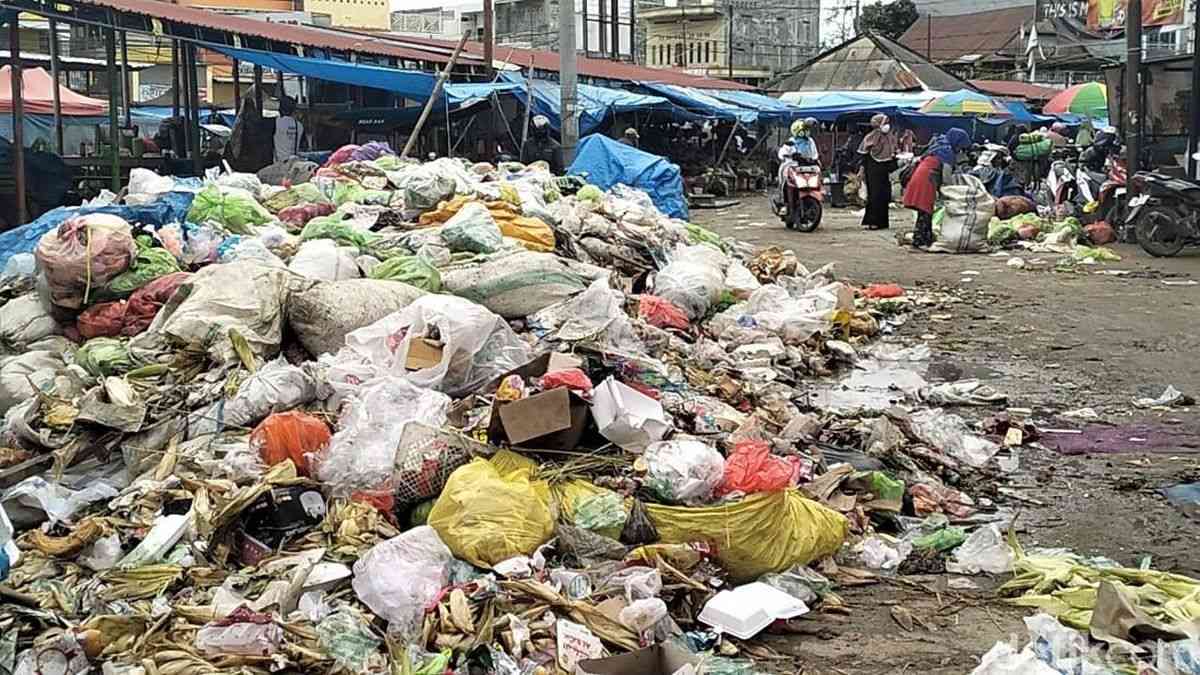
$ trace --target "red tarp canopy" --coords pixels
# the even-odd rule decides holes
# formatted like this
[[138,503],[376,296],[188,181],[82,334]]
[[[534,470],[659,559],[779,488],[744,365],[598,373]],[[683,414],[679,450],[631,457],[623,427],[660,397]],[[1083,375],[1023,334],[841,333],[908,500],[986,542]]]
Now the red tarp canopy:
[[[56,84],[44,68],[24,68],[23,73],[23,96],[24,112],[32,114],[53,114],[53,88]],[[61,113],[66,116],[89,116],[102,115],[107,112],[107,102],[84,96],[65,87],[59,86]],[[13,106],[11,67],[5,66],[0,69],[0,112],[11,113]]]

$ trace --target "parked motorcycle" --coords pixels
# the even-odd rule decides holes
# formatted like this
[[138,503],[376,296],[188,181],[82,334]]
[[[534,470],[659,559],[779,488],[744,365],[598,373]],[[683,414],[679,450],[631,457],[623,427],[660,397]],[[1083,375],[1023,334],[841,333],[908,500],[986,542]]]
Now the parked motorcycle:
[[780,170],[780,177],[783,187],[783,202],[777,206],[777,211],[787,228],[812,233],[820,224],[823,213],[823,182],[820,164],[808,160],[791,158],[786,161]]
[[1200,185],[1193,181],[1151,172],[1139,172],[1134,177],[1131,185],[1136,195],[1130,201],[1126,226],[1135,228],[1138,243],[1150,254],[1157,257],[1168,257],[1176,255],[1186,246],[1200,246]]

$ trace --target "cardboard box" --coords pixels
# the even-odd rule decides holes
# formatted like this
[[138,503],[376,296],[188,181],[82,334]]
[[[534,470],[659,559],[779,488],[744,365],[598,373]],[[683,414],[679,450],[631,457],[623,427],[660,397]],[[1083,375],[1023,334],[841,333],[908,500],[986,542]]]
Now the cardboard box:
[[422,370],[436,366],[443,360],[443,346],[424,338],[412,339],[409,345],[405,363],[406,369],[412,371]]
[[701,659],[699,655],[689,653],[671,644],[660,644],[634,652],[596,659],[582,660],[577,665],[574,675],[674,675],[682,670],[686,673],[695,672],[687,667],[694,668],[699,665]]
[[[496,444],[507,441],[511,446],[535,449],[573,450],[578,447],[590,420],[590,407],[587,402],[563,386],[513,402],[494,402],[488,432],[490,441]],[[551,365],[573,357],[549,352],[500,376],[488,389],[494,391],[505,377],[515,374],[521,376],[527,382],[552,370]]]

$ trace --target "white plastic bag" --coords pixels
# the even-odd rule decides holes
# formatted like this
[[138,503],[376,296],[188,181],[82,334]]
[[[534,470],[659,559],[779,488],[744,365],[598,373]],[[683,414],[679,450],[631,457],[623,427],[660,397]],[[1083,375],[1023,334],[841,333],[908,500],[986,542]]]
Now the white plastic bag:
[[999,451],[999,445],[974,434],[960,416],[946,413],[941,409],[929,409],[914,413],[911,418],[912,427],[915,434],[935,448],[940,450],[949,456],[976,468],[984,467]]
[[581,343],[607,353],[631,356],[646,354],[646,349],[623,308],[625,295],[609,287],[607,279],[597,279],[582,293],[572,298],[545,308],[528,318],[530,325],[560,341],[571,343]]
[[389,630],[407,639],[414,638],[420,629],[425,606],[436,597],[448,580],[448,567],[453,558],[452,553],[432,527],[420,526],[377,544],[360,557],[354,565],[353,587],[358,598],[374,612],[390,622]]
[[47,519],[51,524],[72,522],[75,514],[89,504],[98,501],[110,499],[117,496],[118,492],[114,487],[103,481],[97,481],[80,490],[74,490],[58,483],[51,483],[40,476],[31,476],[10,488],[0,496],[0,502],[11,520],[18,528],[25,528]]
[[654,627],[658,622],[667,616],[668,612],[666,604],[660,598],[648,598],[634,601],[620,611],[618,618],[625,627],[639,634],[643,633]]
[[0,286],[6,286],[14,284],[32,282],[36,272],[36,257],[31,253],[18,253],[11,256],[5,264],[3,270],[0,274]]
[[978,574],[982,572],[997,574],[1011,571],[1015,560],[1014,552],[1008,543],[1004,533],[997,524],[991,523],[976,530],[954,552],[953,561],[947,564],[947,570],[959,574]]
[[33,396],[35,386],[42,391],[50,389],[56,375],[67,366],[60,355],[50,351],[30,351],[5,361],[0,370],[0,415],[5,414],[11,408]]
[[654,443],[647,447],[644,457],[647,465],[647,487],[667,503],[695,505],[708,502],[724,477],[725,461],[722,455],[714,448],[700,441],[688,440],[673,440]]
[[314,356],[337,353],[346,343],[347,333],[370,325],[407,306],[426,291],[401,282],[370,279],[351,279],[331,282],[306,282],[291,294],[287,308],[287,322],[307,351]]
[[[346,336],[347,347],[373,365],[405,378],[419,386],[458,396],[474,391],[498,376],[530,361],[533,355],[528,345],[517,336],[505,320],[481,306],[461,298],[444,295],[426,295],[416,299],[408,307]],[[406,362],[412,341],[435,333],[442,342],[442,358],[435,366],[413,371],[407,371]]]
[[730,263],[727,269],[724,282],[725,286],[737,299],[742,300],[748,299],[753,292],[759,289],[762,285],[750,270],[740,261],[735,260]]
[[363,385],[357,395],[346,402],[344,415],[339,422],[340,429],[332,437],[328,446],[316,463],[316,477],[337,494],[348,495],[357,490],[377,489],[388,485],[392,476],[401,439],[409,422],[418,421],[437,427],[445,424],[451,399],[440,392],[421,388],[399,377],[386,376]]
[[224,414],[227,425],[247,427],[273,413],[287,411],[314,400],[317,395],[317,383],[314,374],[303,367],[290,365],[284,358],[278,358],[266,364],[243,382],[234,396],[224,404]]
[[351,247],[339,247],[336,242],[330,239],[317,239],[304,242],[288,264],[289,271],[304,277],[317,280],[332,281],[359,278],[360,273],[356,258],[358,249]]
[[939,237],[930,248],[931,251],[951,253],[968,253],[984,251],[988,248],[987,236],[989,224],[994,213],[995,201],[980,179],[968,174],[960,176],[961,184],[944,186],[940,191],[945,199],[945,216],[942,221]]
[[728,261],[724,254],[713,248],[701,244],[677,249],[671,262],[656,274],[654,281],[654,294],[670,301],[687,313],[690,319],[696,320],[705,316],[709,310],[719,299],[724,289],[725,271]]

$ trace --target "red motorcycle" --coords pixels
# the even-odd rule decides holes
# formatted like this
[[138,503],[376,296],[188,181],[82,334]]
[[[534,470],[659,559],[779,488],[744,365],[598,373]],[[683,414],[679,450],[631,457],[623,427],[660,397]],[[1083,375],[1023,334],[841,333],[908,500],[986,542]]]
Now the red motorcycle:
[[788,229],[794,229],[803,232],[813,232],[820,224],[823,213],[823,181],[821,166],[813,161],[790,159],[781,168],[781,179],[783,183],[783,202],[780,206],[780,216]]
[[1098,219],[1108,223],[1115,228],[1122,242],[1130,239],[1122,234],[1128,208],[1127,185],[1128,178],[1126,165],[1124,159],[1120,156],[1112,156],[1107,159],[1107,177],[1100,188],[1097,200],[1099,204],[1097,211]]

